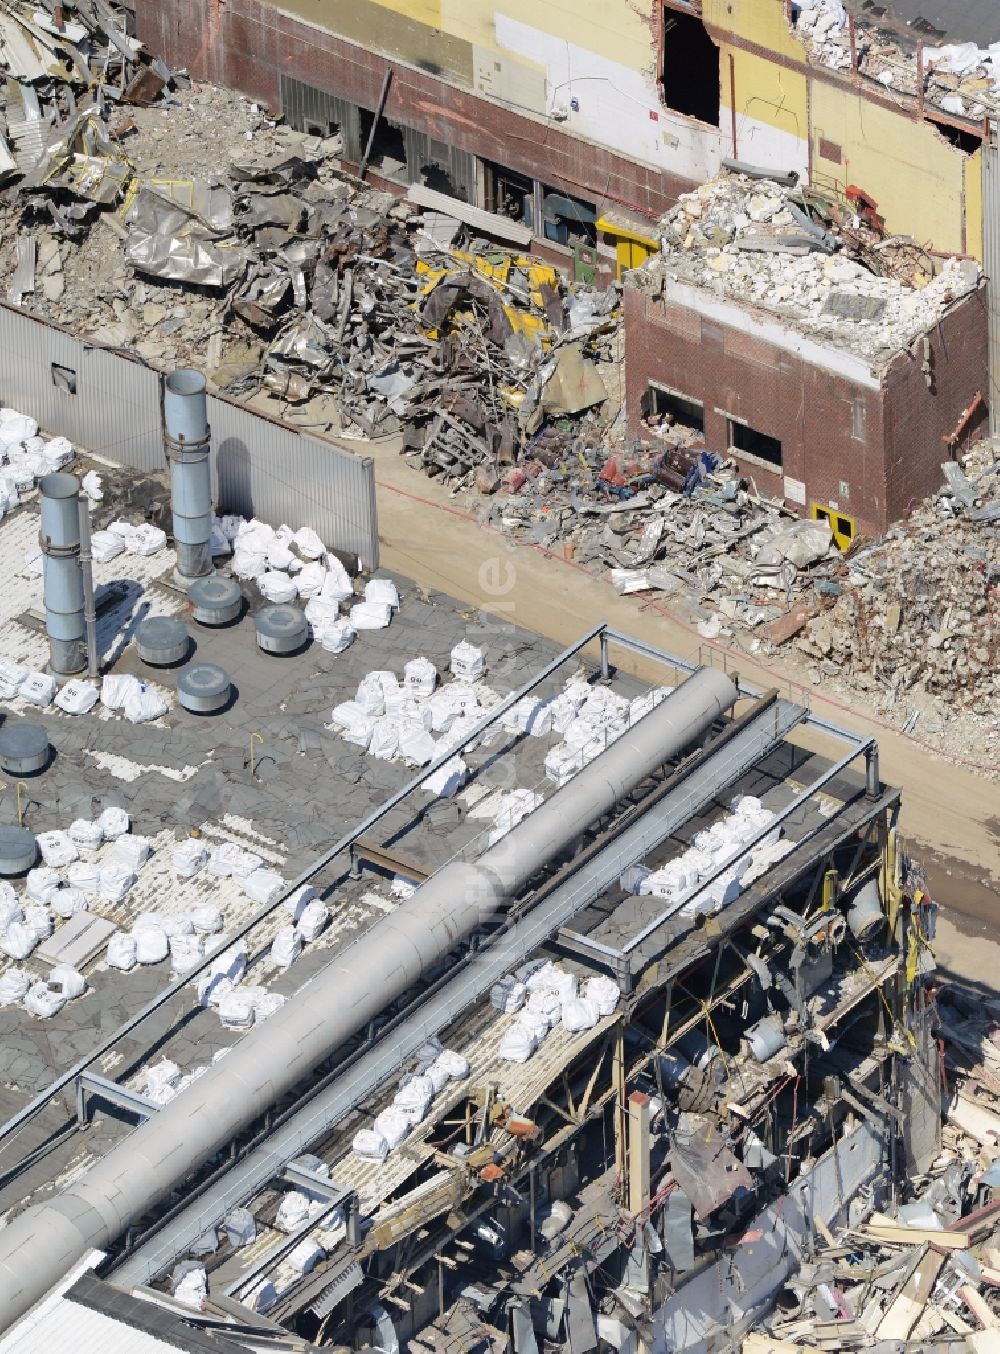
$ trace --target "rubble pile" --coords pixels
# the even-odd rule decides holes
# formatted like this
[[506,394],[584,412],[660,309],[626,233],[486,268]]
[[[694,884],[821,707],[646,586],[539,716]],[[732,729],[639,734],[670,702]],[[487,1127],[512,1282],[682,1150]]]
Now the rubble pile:
[[[939,495],[921,505],[906,523],[892,527],[884,539],[848,555],[838,587],[843,593],[813,620],[796,642],[800,650],[818,661],[821,674],[842,677],[865,692],[880,692],[888,706],[896,707],[905,696],[911,708],[920,694],[933,698],[933,717],[938,723],[956,708],[995,718],[1000,702],[1000,456],[994,443],[981,442],[967,458],[964,470],[955,462],[945,466],[950,483]],[[915,725],[920,716],[919,701],[916,712],[906,716]]]
[[711,288],[741,303],[773,311],[786,322],[877,363],[885,362],[933,326],[950,306],[980,285],[980,268],[973,259],[934,259],[910,242],[881,240],[871,222],[816,193],[792,190],[774,181],[736,175],[717,178],[684,195],[660,223],[661,253],[629,279],[645,290],[659,291],[673,278]]
[[[980,123],[1000,103],[1000,46],[995,43],[983,49],[972,42],[925,46],[919,59],[915,43],[919,34],[896,38],[888,25],[893,14],[878,8],[873,11],[881,26],[856,16],[854,40],[859,73],[881,84],[885,89],[917,97],[922,83],[924,100],[947,114]],[[792,10],[795,30],[813,59],[827,68],[844,71],[851,68],[851,39],[848,13],[843,0],[798,0]]]
[[936,996],[935,1021],[941,1040],[942,1109],[945,1121],[940,1151],[924,1173],[908,1180],[909,1195],[889,1212],[887,1202],[860,1195],[852,1201],[849,1223],[835,1235],[828,1231],[779,1296],[776,1309],[743,1341],[744,1354],[765,1354],[772,1349],[885,1350],[921,1354],[928,1350],[977,1351],[997,1348],[1000,1341],[1000,1125],[1000,1011],[996,1002],[959,988],[947,988]]

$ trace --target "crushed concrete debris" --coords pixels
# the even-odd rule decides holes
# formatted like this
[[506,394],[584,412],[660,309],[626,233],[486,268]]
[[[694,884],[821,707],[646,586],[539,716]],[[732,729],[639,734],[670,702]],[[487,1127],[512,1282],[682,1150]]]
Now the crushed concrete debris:
[[630,281],[648,291],[669,291],[670,280],[692,283],[779,316],[783,322],[878,364],[907,348],[938,321],[954,303],[980,286],[981,272],[975,260],[933,257],[913,240],[885,236],[859,202],[842,201],[811,189],[792,190],[771,181],[727,174],[684,195],[660,223],[661,254],[631,274]]
[[[974,41],[934,45],[941,35],[926,18],[893,32],[891,6],[854,5],[854,45],[859,75],[879,83],[887,91],[916,98],[950,116],[978,124],[1000,105],[1000,67],[997,42],[981,48]],[[813,61],[832,70],[849,71],[852,67],[850,18],[844,0],[799,0],[791,9],[793,28]],[[927,39],[918,53],[918,41],[924,34]]]

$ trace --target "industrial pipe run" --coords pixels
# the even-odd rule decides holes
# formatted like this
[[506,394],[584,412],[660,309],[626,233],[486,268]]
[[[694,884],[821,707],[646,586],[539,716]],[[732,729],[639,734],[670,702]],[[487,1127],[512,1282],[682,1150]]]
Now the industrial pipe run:
[[81,567],[81,526],[80,481],[74,474],[52,473],[40,479],[40,526],[39,543],[43,556],[43,590],[47,630],[50,646],[50,671],[59,680],[73,676],[85,667],[85,620],[84,577]]
[[738,699],[737,686],[721,672],[702,668],[473,863],[451,862],[346,949],[262,1025],[251,1030],[226,1055],[58,1195],[26,1210],[0,1231],[0,1328],[9,1327],[93,1248],[104,1250],[284,1094],[303,1083],[316,1066],[378,1015],[481,924],[507,907],[530,879],[625,798],[653,772],[701,738]]
[[206,380],[200,372],[181,368],[167,376],[164,383],[164,418],[166,453],[170,465],[173,530],[177,555],[175,578],[185,588],[196,579],[212,573],[213,563],[211,546],[212,514],[210,451],[210,431],[207,415]]

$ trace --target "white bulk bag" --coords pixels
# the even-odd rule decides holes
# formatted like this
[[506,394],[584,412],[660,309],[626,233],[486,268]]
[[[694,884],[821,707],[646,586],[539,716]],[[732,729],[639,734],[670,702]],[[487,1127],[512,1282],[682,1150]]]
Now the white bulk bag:
[[125,810],[117,806],[110,806],[104,809],[97,820],[106,841],[115,841],[130,830],[130,821],[129,816]]
[[274,1014],[284,1005],[286,998],[280,994],[265,991],[262,996],[255,997],[254,1001],[256,1016],[256,1023],[260,1023]]
[[421,1119],[425,1116],[432,1102],[434,1094],[434,1087],[430,1078],[425,1075],[414,1075],[401,1080],[392,1104],[405,1112],[416,1112]]
[[573,1032],[578,1032],[591,1029],[597,1024],[600,1017],[596,1005],[585,998],[576,997],[564,1003],[562,1009],[562,1023],[566,1030]]
[[100,699],[105,708],[114,711],[122,710],[128,697],[140,688],[141,684],[137,678],[131,675],[119,675],[111,674],[104,677],[102,682]]
[[218,1004],[219,1019],[225,1028],[237,1030],[247,1030],[253,1025],[256,1013],[255,1006],[252,997],[238,988],[233,988],[222,996]]
[[286,968],[291,965],[301,952],[303,945],[303,940],[294,925],[287,925],[280,928],[275,937],[271,947],[270,956],[273,961],[280,966]]
[[137,964],[137,946],[135,937],[128,933],[116,932],[109,940],[106,955],[107,962],[110,967],[128,972]]
[[7,699],[13,699],[17,694],[22,683],[28,675],[28,669],[22,666],[8,662],[0,662],[0,697]]
[[78,850],[96,851],[104,841],[104,834],[99,821],[93,821],[80,818],[73,821],[68,831],[71,839]]
[[620,991],[617,983],[609,977],[602,975],[595,975],[586,982],[584,989],[584,999],[592,1003],[601,1018],[611,1015],[616,1009],[620,999]]
[[294,558],[291,551],[285,543],[276,537],[274,541],[270,544],[266,553],[266,558],[269,569],[282,574],[287,574]]
[[148,838],[140,835],[124,834],[117,839],[110,855],[111,862],[125,866],[134,873],[138,873],[151,856],[152,852],[152,845]]
[[136,876],[125,867],[114,862],[110,862],[101,869],[99,877],[99,894],[109,902],[120,902],[136,882]]
[[319,598],[325,602],[338,604],[354,595],[353,583],[346,569],[341,561],[334,556],[328,554],[326,558],[327,572]]
[[100,530],[92,533],[91,542],[93,561],[98,564],[103,564],[108,562],[124,552],[124,543],[121,538],[108,531]]
[[50,913],[45,906],[29,906],[25,910],[25,924],[32,932],[39,941],[43,940],[51,936],[53,929],[53,921]]
[[292,918],[294,923],[298,921],[304,908],[317,897],[317,890],[312,886],[307,884],[299,887],[285,900],[282,905]]
[[240,886],[246,895],[258,904],[266,905],[272,902],[283,892],[285,885],[284,879],[278,873],[262,868],[258,868],[239,880]]
[[450,661],[450,669],[454,677],[461,681],[477,681],[483,674],[485,665],[483,650],[474,646],[463,640],[451,650]]
[[30,987],[24,999],[24,1006],[33,1015],[41,1019],[47,1019],[58,1013],[66,1003],[66,999],[61,992],[49,988],[47,984],[39,982]]
[[140,682],[138,688],[131,691],[126,697],[123,709],[124,715],[129,722],[136,723],[148,722],[161,717],[169,711],[169,702],[160,691]]
[[512,1014],[520,1010],[524,1005],[527,994],[526,984],[509,975],[496,982],[491,989],[490,1000],[493,1007],[504,1014]]
[[58,708],[71,715],[78,715],[85,714],[95,706],[98,700],[98,690],[88,682],[72,679],[64,685],[55,697],[54,703]]
[[444,1049],[435,1061],[434,1066],[442,1068],[451,1080],[465,1080],[470,1074],[470,1065],[466,1057],[456,1051]]
[[404,687],[409,695],[420,698],[429,698],[434,692],[438,677],[437,668],[425,657],[418,657],[404,664]]
[[516,1020],[508,1029],[503,1036],[498,1049],[499,1055],[503,1060],[518,1063],[525,1063],[534,1053],[538,1045],[535,1033]]
[[56,986],[67,1000],[72,1000],[82,995],[86,990],[87,984],[82,974],[70,965],[66,964],[60,964],[53,967],[49,976],[49,983]]
[[207,1276],[204,1266],[199,1265],[187,1270],[177,1281],[175,1285],[172,1281],[172,1294],[176,1301],[196,1311],[205,1311],[207,1296]]
[[23,1000],[27,993],[31,984],[29,978],[21,968],[9,967],[0,979],[0,1007],[17,1004]]
[[254,1216],[250,1210],[244,1207],[238,1207],[228,1214],[223,1221],[223,1226],[228,1242],[235,1250],[254,1242],[256,1236],[256,1226]]
[[364,594],[364,599],[366,603],[393,608],[399,608],[399,594],[395,583],[388,579],[374,578],[365,583]]
[[0,931],[14,921],[23,921],[23,913],[22,906],[12,886],[7,881],[0,881]]
[[47,904],[56,890],[61,886],[62,881],[60,876],[54,869],[43,866],[34,868],[28,872],[26,883],[27,896],[43,904]]
[[314,1268],[326,1258],[326,1252],[313,1239],[306,1237],[286,1256],[286,1262],[290,1268],[303,1275],[310,1273]]
[[192,909],[191,916],[192,925],[196,933],[202,935],[209,935],[214,934],[221,930],[223,925],[223,919],[221,911],[212,904],[201,904]]
[[373,1131],[385,1141],[389,1150],[394,1150],[405,1138],[411,1129],[411,1122],[406,1113],[395,1107],[389,1107],[376,1116],[373,1125]]
[[375,719],[368,747],[369,754],[373,757],[380,760],[392,760],[399,750],[399,732],[395,724],[391,719],[384,717]]
[[179,976],[188,973],[200,963],[204,956],[204,942],[200,937],[187,935],[180,935],[169,938],[169,947],[173,968]]
[[334,620],[322,622],[313,626],[314,637],[324,650],[336,654],[344,651],[352,644],[356,637],[356,631],[347,621]]
[[136,957],[139,964],[147,965],[162,962],[167,956],[169,952],[169,944],[165,932],[158,926],[149,924],[133,932],[136,944]]
[[443,764],[422,782],[421,789],[440,798],[452,798],[465,783],[468,771],[467,765],[462,758],[456,756]]
[[188,838],[174,846],[172,854],[172,864],[175,874],[181,878],[192,878],[201,870],[208,860],[209,852],[202,842],[192,838]]
[[50,904],[57,915],[63,919],[68,919],[76,913],[89,910],[89,903],[87,895],[79,888],[70,885],[56,890],[51,897]]
[[394,675],[377,670],[367,674],[359,684],[355,697],[355,703],[364,714],[375,718],[385,713],[385,684],[382,678]]
[[67,832],[57,830],[38,834],[37,839],[44,864],[51,868],[64,868],[78,859],[78,850]]
[[166,532],[150,523],[144,523],[135,530],[130,542],[126,542],[127,550],[141,556],[153,556],[165,548],[167,541]]
[[298,931],[304,941],[309,942],[315,941],[326,926],[329,919],[329,911],[323,903],[317,900],[307,904],[301,913],[297,925]]
[[67,876],[70,886],[78,889],[89,897],[97,894],[99,887],[100,869],[96,862],[81,860],[70,865],[67,871]]
[[300,555],[307,560],[319,560],[325,552],[325,546],[317,533],[311,527],[301,527],[292,538],[292,542]]
[[27,958],[37,946],[39,940],[34,931],[26,922],[11,922],[3,933],[0,933],[0,949],[11,958],[19,960]]
[[352,1149],[354,1153],[363,1159],[381,1163],[385,1161],[389,1151],[389,1146],[384,1137],[373,1129],[362,1129],[357,1132],[352,1141]]
[[312,562],[305,565],[295,577],[294,584],[300,597],[307,600],[320,595],[326,578],[326,570],[320,562]]
[[295,599],[297,590],[295,582],[285,573],[272,570],[264,573],[257,580],[257,586],[264,597],[273,604],[288,604]]
[[549,1029],[554,1028],[559,1022],[562,1006],[562,1002],[557,992],[549,990],[532,991],[529,997],[526,1010],[531,1014],[540,1017],[547,1022]]
[[387,605],[380,605],[368,602],[358,602],[353,605],[350,612],[350,622],[355,631],[385,629],[391,622],[392,608]]
[[298,1190],[290,1190],[284,1194],[276,1212],[275,1223],[276,1228],[289,1234],[295,1231],[308,1220],[310,1212],[310,1200],[305,1194]]

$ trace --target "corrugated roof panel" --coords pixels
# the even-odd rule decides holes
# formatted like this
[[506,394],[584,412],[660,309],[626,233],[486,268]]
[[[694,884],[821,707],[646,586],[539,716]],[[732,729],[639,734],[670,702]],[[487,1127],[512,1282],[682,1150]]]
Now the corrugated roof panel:
[[94,1310],[63,1297],[35,1322],[21,1323],[22,1331],[16,1330],[0,1340],[0,1354],[52,1354],[56,1351],[71,1351],[75,1354],[136,1354],[177,1354],[177,1347],[140,1330],[130,1327]]

